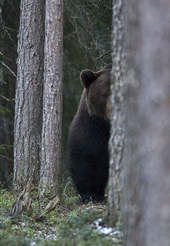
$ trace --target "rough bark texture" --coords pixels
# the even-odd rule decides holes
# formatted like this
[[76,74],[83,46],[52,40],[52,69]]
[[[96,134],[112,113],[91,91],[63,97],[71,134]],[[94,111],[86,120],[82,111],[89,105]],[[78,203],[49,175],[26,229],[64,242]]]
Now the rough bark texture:
[[39,188],[40,196],[42,196],[46,193],[54,193],[56,192],[58,177],[61,154],[61,137],[62,115],[62,75],[63,45],[63,0],[46,0],[45,13],[45,65],[44,70],[45,76],[44,80],[43,103],[43,117],[42,140],[41,167],[40,174],[40,183]]
[[125,82],[124,78],[125,72],[125,29],[126,31],[125,24],[125,3],[121,0],[114,0],[113,4],[112,37],[113,41],[112,42],[113,51],[112,56],[112,61],[113,67],[112,71],[111,88],[112,95],[111,96],[112,107],[111,124],[110,149],[110,160],[109,179],[108,202],[108,217],[111,224],[115,223],[117,219],[118,212],[120,209],[120,200],[121,186],[120,182],[121,164],[122,157],[123,153],[124,143],[124,124],[123,101],[123,87]]
[[124,205],[125,217],[125,245],[130,246],[161,246],[159,245],[169,246],[170,242],[170,181],[170,153],[169,149],[170,137],[170,61],[170,30],[169,26],[170,20],[170,4],[168,0],[157,1],[147,0],[139,1],[129,0],[129,31],[130,49],[129,64],[134,68],[130,73],[131,78],[129,79],[130,83],[127,95],[127,137],[126,152],[124,160],[125,166],[125,180],[124,191],[125,201]]
[[37,184],[40,161],[39,154],[41,138],[42,107],[42,95],[43,73],[43,63],[44,27],[43,23],[44,23],[44,5],[42,0],[38,0],[34,1],[30,0],[21,0],[20,9],[21,7],[20,25],[18,47],[18,57],[17,66],[18,70],[17,77],[17,84],[15,101],[15,105],[14,148],[14,177],[13,181],[15,189],[17,189],[24,186],[28,180]]

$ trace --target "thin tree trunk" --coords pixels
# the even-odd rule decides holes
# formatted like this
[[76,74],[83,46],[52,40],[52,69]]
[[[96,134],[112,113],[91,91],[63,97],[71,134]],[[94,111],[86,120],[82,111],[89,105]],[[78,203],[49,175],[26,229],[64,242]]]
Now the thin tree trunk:
[[59,170],[61,154],[61,137],[62,115],[62,73],[63,51],[63,0],[46,0],[45,13],[45,51],[44,83],[43,106],[43,117],[42,140],[41,167],[40,174],[40,179],[39,190],[40,196],[50,193],[55,194],[58,186],[58,182]]
[[44,2],[41,0],[31,1],[33,0],[21,0],[20,8],[21,8],[20,24],[18,45],[17,78],[17,84],[15,102],[14,146],[14,177],[13,182],[15,190],[24,186],[29,179],[31,183],[37,183],[39,175],[38,176],[39,171],[40,161],[39,155],[41,139],[42,106],[42,95],[43,73],[43,56],[44,52],[43,48],[44,42]]
[[130,246],[170,246],[170,155],[169,146],[170,140],[170,24],[170,2],[166,0],[158,1],[145,0],[141,1],[129,0],[129,30],[130,50],[129,63],[133,69],[130,74],[131,77],[127,95],[127,146],[124,161],[126,169],[125,174],[124,194],[125,198],[124,208],[125,214],[125,230],[126,236],[125,245]]
[[112,57],[112,63],[113,65],[111,83],[111,93],[112,91],[111,100],[112,106],[111,125],[110,148],[110,160],[109,179],[108,202],[108,217],[110,224],[114,224],[117,219],[118,212],[120,209],[120,201],[121,189],[122,189],[120,180],[121,168],[121,162],[123,154],[124,142],[124,124],[123,101],[123,87],[125,82],[124,78],[125,74],[125,30],[126,30],[125,25],[125,3],[121,0],[114,0],[113,2],[112,37],[112,46],[113,50]]

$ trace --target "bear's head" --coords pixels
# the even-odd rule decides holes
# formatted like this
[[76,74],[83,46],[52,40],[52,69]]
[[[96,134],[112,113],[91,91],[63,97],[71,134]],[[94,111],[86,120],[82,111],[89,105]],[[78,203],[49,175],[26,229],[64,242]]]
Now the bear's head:
[[80,75],[81,80],[86,91],[86,101],[88,109],[89,114],[101,117],[108,121],[109,118],[111,109],[110,96],[110,74],[112,67],[111,63],[110,64],[106,66],[101,70],[97,72],[93,72],[93,71],[87,69],[82,71]]

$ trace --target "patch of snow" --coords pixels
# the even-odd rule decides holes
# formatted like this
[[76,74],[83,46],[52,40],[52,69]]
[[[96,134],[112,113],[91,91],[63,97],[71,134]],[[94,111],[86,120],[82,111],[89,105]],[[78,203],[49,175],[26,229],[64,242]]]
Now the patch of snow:
[[57,236],[54,234],[46,234],[45,236],[45,240],[54,239],[52,240],[57,240]]
[[117,228],[109,227],[105,226],[102,222],[102,219],[101,218],[97,219],[97,220],[93,222],[93,226],[100,234],[104,234],[108,236],[111,236],[113,242],[117,243],[118,242],[123,238],[123,234],[122,232],[117,230]]
[[123,237],[123,233],[121,231],[115,230],[112,235],[118,236],[119,237]]
[[48,230],[44,230],[45,228],[42,229],[42,231],[38,230],[34,235],[33,240],[35,240],[31,242],[31,246],[33,246],[37,243],[35,242],[43,239],[48,241],[50,239],[57,240],[57,236],[58,236],[56,232],[56,228],[54,227],[49,227]]
[[112,233],[113,232],[113,228],[105,227],[102,228],[101,226],[100,228],[97,229],[101,232],[99,233],[106,234],[107,235]]
[[107,235],[110,235],[115,232],[115,229],[111,227],[107,227],[102,225],[102,219],[101,218],[97,219],[97,220],[93,222],[93,226],[99,231],[99,233]]
[[31,242],[31,246],[33,246],[37,244],[35,242]]
[[19,223],[22,227],[25,227],[27,225],[23,222]]

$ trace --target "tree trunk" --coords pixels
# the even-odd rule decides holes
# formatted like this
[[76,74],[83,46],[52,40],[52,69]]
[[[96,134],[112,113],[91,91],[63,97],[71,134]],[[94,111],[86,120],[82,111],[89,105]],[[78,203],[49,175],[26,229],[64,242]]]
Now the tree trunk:
[[44,50],[45,58],[44,72],[45,74],[44,81],[43,104],[43,117],[42,140],[41,167],[40,174],[40,178],[39,191],[41,197],[47,193],[55,194],[58,186],[58,182],[59,170],[61,154],[61,137],[62,115],[62,72],[63,50],[63,0],[46,0],[45,13],[45,52]]
[[17,78],[17,84],[15,102],[15,113],[14,136],[14,177],[13,181],[15,190],[24,186],[29,179],[31,183],[37,183],[39,177],[38,173],[39,173],[40,160],[39,155],[41,139],[42,105],[42,95],[43,73],[43,56],[44,52],[43,48],[44,42],[44,5],[42,0],[38,0],[34,1],[30,0],[21,0],[20,8],[21,8],[20,24],[18,45]]
[[121,0],[114,0],[113,2],[112,37],[112,46],[113,50],[112,57],[112,63],[113,65],[111,83],[111,101],[112,105],[111,124],[110,149],[110,165],[109,174],[108,207],[108,217],[110,224],[114,225],[117,219],[118,212],[120,209],[120,199],[121,189],[122,189],[120,180],[121,168],[121,162],[123,153],[124,143],[124,124],[123,101],[123,93],[125,69],[125,28],[125,3]]
[[170,192],[170,153],[169,149],[170,137],[170,49],[170,30],[169,26],[170,20],[170,4],[168,0],[156,1],[147,0],[139,1],[130,0],[129,3],[129,54],[129,62],[131,70],[129,80],[129,86],[127,94],[126,112],[127,124],[127,136],[126,152],[124,160],[125,166],[125,176],[124,192],[125,200],[124,205],[125,219],[125,246],[159,246],[161,245],[169,246],[170,242]]

